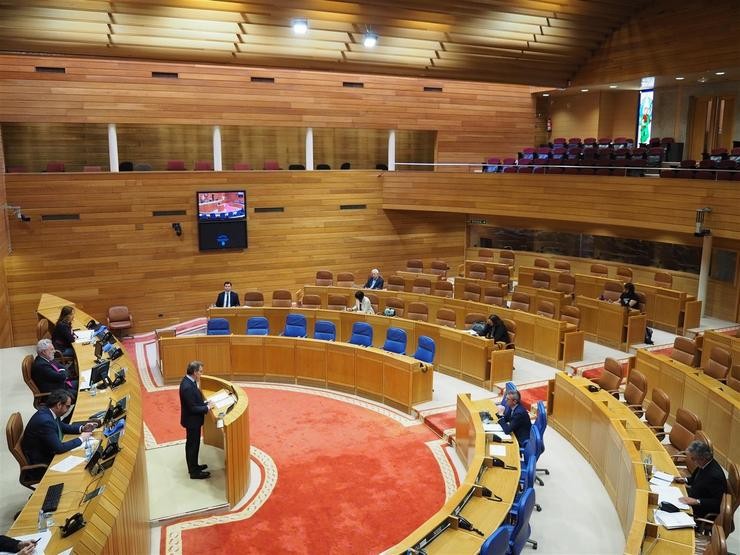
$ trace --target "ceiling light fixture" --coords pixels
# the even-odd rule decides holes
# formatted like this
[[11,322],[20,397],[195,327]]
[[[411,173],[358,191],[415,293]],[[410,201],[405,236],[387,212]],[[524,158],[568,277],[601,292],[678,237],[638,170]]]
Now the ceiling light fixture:
[[675,80],[679,80],[680,81],[685,79],[685,77],[679,76],[680,77],[676,77]]
[[589,92],[589,89],[581,89],[580,92]]
[[308,21],[305,19],[297,19],[292,22],[292,26],[294,34],[299,35],[305,35],[308,30]]
[[543,93],[542,96],[544,97],[548,97],[551,95],[548,93]]
[[722,71],[717,71],[719,72],[715,72],[715,75],[720,76],[725,75],[726,72]]
[[618,88],[618,85],[610,85],[609,87],[610,89],[614,89]]
[[367,48],[372,48],[376,46],[378,39],[377,34],[368,31],[364,36],[363,45]]

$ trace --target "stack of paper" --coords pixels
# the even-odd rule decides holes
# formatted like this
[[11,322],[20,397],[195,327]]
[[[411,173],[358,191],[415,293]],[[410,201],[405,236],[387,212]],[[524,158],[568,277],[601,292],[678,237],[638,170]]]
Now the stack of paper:
[[503,431],[501,427],[497,422],[493,422],[487,423],[484,422],[483,425],[484,431],[487,433],[502,433]]
[[650,481],[650,484],[660,487],[666,487],[670,486],[673,482],[674,477],[670,474],[664,472],[656,471]]
[[666,502],[670,503],[681,509],[689,509],[688,505],[680,501],[679,498],[684,496],[684,495],[679,488],[671,486],[657,486],[651,484],[650,488],[653,493],[657,493],[659,498],[659,503]]
[[50,467],[49,466],[49,470],[60,472],[67,472],[82,463],[86,461],[86,457],[80,457],[72,455],[67,457],[58,463]]
[[86,390],[90,389],[90,381],[92,369],[88,369],[80,372],[79,375],[79,390]]
[[663,526],[668,529],[689,528],[693,528],[695,525],[694,519],[686,513],[682,512],[671,513],[658,510],[654,510],[654,519],[656,523]]
[[507,451],[506,446],[502,445],[491,444],[489,447],[489,456],[502,457],[506,456]]
[[85,330],[75,330],[73,333],[77,342],[84,344],[89,343],[92,339],[93,334],[94,330],[83,329]]

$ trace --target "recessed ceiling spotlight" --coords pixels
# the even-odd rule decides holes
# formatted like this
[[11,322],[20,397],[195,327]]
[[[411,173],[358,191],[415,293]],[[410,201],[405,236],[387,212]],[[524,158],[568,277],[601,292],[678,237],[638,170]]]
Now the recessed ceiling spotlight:
[[372,48],[376,46],[378,39],[378,35],[372,32],[367,32],[364,37],[363,44],[366,48]]
[[715,75],[720,76],[725,75],[726,72],[722,71],[717,71],[719,72],[715,72]]
[[297,19],[292,22],[292,26],[294,34],[299,35],[305,35],[308,30],[308,21],[305,19]]
[[675,80],[679,80],[680,81],[685,79],[685,77],[679,76],[680,77],[676,77]]
[[698,82],[703,84],[703,83],[707,82],[707,78],[703,76],[697,80]]
[[542,96],[544,97],[548,97],[551,95],[548,93],[543,93]]
[[610,89],[614,89],[618,88],[618,85],[610,85],[609,87]]
[[589,89],[585,88],[587,89],[580,89],[580,92],[589,92]]

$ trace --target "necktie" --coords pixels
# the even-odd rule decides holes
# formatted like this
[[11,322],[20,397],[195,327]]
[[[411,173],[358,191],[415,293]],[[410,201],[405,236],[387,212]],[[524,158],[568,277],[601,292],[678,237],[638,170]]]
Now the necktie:
[[230,293],[226,292],[225,295],[225,307],[230,307]]
[[58,418],[55,418],[55,422],[57,427],[58,435],[60,441],[62,440],[63,436],[60,424]]

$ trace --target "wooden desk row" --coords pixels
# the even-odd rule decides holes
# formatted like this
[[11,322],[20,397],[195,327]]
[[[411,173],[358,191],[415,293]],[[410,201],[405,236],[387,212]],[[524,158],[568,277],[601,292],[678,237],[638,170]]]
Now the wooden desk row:
[[[698,327],[700,323],[701,313],[701,302],[683,291],[663,288],[650,284],[635,282],[636,290],[644,294],[646,298],[646,312],[647,320],[651,325],[677,333],[681,329],[688,329]],[[607,282],[622,282],[617,279],[587,274],[575,273],[575,295],[597,299],[602,293]],[[557,270],[529,267],[520,267],[518,275],[518,285],[532,286],[534,272],[544,273],[550,276],[552,289],[558,282],[558,277],[562,272]]]
[[[507,444],[506,456],[502,458],[508,466],[515,466],[515,470],[489,467],[491,461],[488,455],[488,443],[478,411],[488,411],[495,415],[495,405],[491,400],[471,401],[469,394],[458,395],[456,422],[456,451],[466,466],[467,472],[458,489],[445,503],[442,508],[402,541],[384,552],[389,555],[404,554],[431,532],[449,519],[454,522],[453,512],[473,488],[485,486],[502,498],[502,502],[494,502],[475,494],[470,499],[459,514],[483,532],[483,536],[457,528],[454,524],[423,548],[427,554],[478,554],[484,540],[505,522],[518,488],[520,469],[519,449],[515,437],[512,444]],[[487,467],[479,481],[478,476],[482,467]]]
[[[125,354],[112,364],[112,372],[118,366],[127,368],[126,383],[114,391],[102,390],[94,398],[86,392],[79,393],[72,421],[84,421],[93,413],[107,408],[109,397],[115,401],[128,395],[125,431],[120,440],[121,452],[117,455],[113,466],[98,477],[93,477],[80,465],[66,473],[48,471],[8,532],[12,536],[34,533],[37,529],[39,508],[50,485],[60,482],[65,484],[59,508],[54,514],[55,526],[50,544],[46,549],[46,553],[58,553],[72,547],[75,554],[87,554],[150,553],[149,513],[141,391],[139,379],[134,362]],[[74,304],[61,298],[44,294],[39,303],[38,316],[55,323],[62,306]],[[83,529],[66,538],[61,538],[59,527],[65,519],[77,512],[82,512],[87,523]],[[93,346],[74,343],[74,347],[79,369],[90,368],[94,360]],[[105,491],[86,504],[80,505],[84,492],[104,484]],[[82,328],[92,318],[77,308],[73,324],[74,328]],[[51,465],[57,464],[72,453],[67,453],[55,456]],[[102,432],[98,431],[94,436],[99,439]]]
[[694,548],[694,529],[669,530],[656,526],[652,519],[656,495],[651,494],[642,458],[650,453],[655,469],[677,476],[678,472],[670,457],[651,430],[625,406],[604,390],[592,394],[586,387],[592,382],[582,377],[571,377],[559,371],[550,385],[552,401],[548,406],[552,413],[549,421],[589,462],[603,483],[617,511],[626,541],[625,554],[638,555],[649,548],[652,555],[692,555]]
[[[401,318],[325,309],[287,308],[270,307],[254,308],[212,308],[208,310],[208,317],[223,317],[229,320],[232,332],[245,333],[247,319],[256,315],[268,318],[271,335],[277,335],[283,331],[287,313],[299,313],[306,316],[308,336],[312,336],[316,320],[327,320],[336,324],[337,340],[346,342],[350,339],[353,324],[358,321],[368,322],[373,328],[373,346],[379,349],[384,345],[388,327],[399,327],[407,332],[407,353],[415,353],[419,335],[430,336],[436,343],[435,369],[490,390],[494,383],[509,381],[512,375],[514,350],[495,350],[492,341],[452,328]],[[328,290],[340,290],[344,288],[324,287],[310,287],[312,293],[318,293],[320,288],[326,294]],[[398,296],[400,292],[389,292]]]
[[740,393],[703,373],[697,368],[690,367],[661,354],[656,354],[640,348],[636,354],[635,368],[645,375],[648,383],[648,400],[654,388],[660,388],[667,394],[671,402],[669,422],[674,423],[677,409],[682,407],[693,412],[701,419],[702,427],[712,442],[716,460],[725,467],[729,461],[740,464]]
[[[507,291],[511,288],[510,282],[512,277],[511,274],[511,268],[505,264],[499,263],[476,260],[466,260],[462,267],[462,276],[468,278],[482,279],[488,281],[496,283]],[[485,277],[478,277],[471,275],[472,265],[478,265],[485,268]],[[502,281],[506,275],[506,282],[494,280],[494,275],[497,275]]]
[[[442,308],[453,310],[455,314],[455,330],[465,331],[465,319],[468,314],[477,313],[484,318],[493,313],[515,322],[517,328],[515,340],[516,354],[524,356],[552,366],[563,366],[566,362],[583,360],[583,335],[572,325],[565,322],[522,311],[471,301],[420,294],[381,290],[372,291],[378,297],[380,313],[385,309],[387,298],[396,298],[401,300],[407,305],[411,302],[421,302],[427,305],[429,311],[428,322],[437,322],[437,311]],[[306,286],[304,292],[319,295],[322,301],[322,306],[327,306],[328,295],[332,293],[341,294],[351,297],[355,290],[350,288]],[[438,344],[438,351],[443,357],[442,346]],[[441,328],[448,331],[452,328]],[[395,317],[394,321],[402,320]],[[350,336],[343,334],[342,338]]]
[[433,373],[432,366],[407,356],[396,355],[374,348],[365,348],[345,343],[292,337],[232,335],[224,336],[198,336],[160,337],[159,346],[162,371],[166,382],[171,383],[181,378],[188,363],[193,360],[203,361],[207,373],[213,376],[237,380],[266,381],[301,384],[339,390],[373,399],[408,413],[412,412],[412,406],[432,399]]
[[701,364],[702,367],[707,367],[710,354],[713,347],[720,347],[730,352],[732,357],[733,365],[740,365],[740,336],[738,336],[738,330],[735,330],[734,334],[721,333],[716,331],[710,330],[703,333]]
[[576,306],[580,309],[580,328],[588,339],[622,350],[628,349],[631,345],[644,343],[646,326],[646,316],[637,310],[628,309],[618,304],[578,295],[575,301]]

